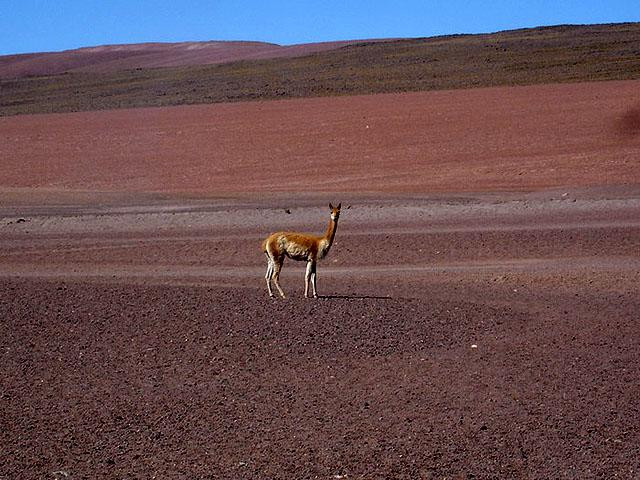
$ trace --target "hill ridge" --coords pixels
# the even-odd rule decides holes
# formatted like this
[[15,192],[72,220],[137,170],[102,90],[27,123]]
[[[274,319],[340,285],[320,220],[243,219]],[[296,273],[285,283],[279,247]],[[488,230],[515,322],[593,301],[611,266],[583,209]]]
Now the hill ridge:
[[[69,71],[55,75],[1,79],[0,115],[95,110],[311,97],[437,90],[496,86],[640,79],[640,23],[624,23],[574,26],[568,25],[529,28],[486,34],[463,34],[424,38],[350,41],[346,43],[312,44],[265,48],[262,52],[253,51],[250,57],[234,58],[211,65],[168,66],[158,63],[152,52],[138,51],[133,54],[108,51],[106,61],[85,65],[86,71]],[[132,56],[145,63],[147,67],[128,68]],[[280,51],[279,58],[273,58],[272,48]],[[110,70],[102,70],[108,63]]]
[[312,53],[326,51],[357,43],[368,43],[387,40],[351,40],[283,45],[274,43],[257,41],[224,40],[166,42],[148,42],[128,44],[111,44],[88,46],[53,52],[38,52],[0,56],[0,78],[11,79],[53,75],[65,73],[112,73],[128,69],[194,66],[220,64],[243,60],[252,60],[302,56]]

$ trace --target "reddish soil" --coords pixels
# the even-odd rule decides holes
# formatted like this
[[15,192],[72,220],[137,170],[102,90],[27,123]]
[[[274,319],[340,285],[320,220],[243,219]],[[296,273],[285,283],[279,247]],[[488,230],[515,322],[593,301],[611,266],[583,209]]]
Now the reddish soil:
[[[604,83],[58,115],[0,118],[3,159],[0,219],[0,478],[363,478],[638,478],[640,474],[640,332],[638,325],[640,306],[640,138],[634,126],[638,82]],[[304,265],[285,262],[282,283],[289,299],[268,299],[259,240],[276,229],[322,232],[328,219],[328,201],[343,203],[335,245],[318,267],[319,300],[302,299]]]
[[317,191],[322,192],[423,192],[493,191],[628,184],[640,185],[639,156],[640,132],[634,119],[640,102],[640,81],[611,82],[485,89],[177,107],[9,117],[0,118],[0,133],[3,138],[3,169],[0,173],[0,186],[14,188],[186,192],[219,195],[236,193],[240,184],[244,193]]

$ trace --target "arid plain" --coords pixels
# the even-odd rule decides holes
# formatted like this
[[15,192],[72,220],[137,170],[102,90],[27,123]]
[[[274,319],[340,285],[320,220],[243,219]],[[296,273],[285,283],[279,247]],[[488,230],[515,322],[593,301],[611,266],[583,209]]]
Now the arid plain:
[[[2,165],[0,173],[0,349],[2,367],[0,402],[0,478],[640,478],[640,94],[639,80],[584,83],[21,116],[0,118]],[[342,202],[342,213],[333,250],[318,266],[319,299],[302,299],[304,264],[286,261],[281,282],[289,299],[267,297],[260,240],[277,229],[322,233],[329,218],[328,202]]]

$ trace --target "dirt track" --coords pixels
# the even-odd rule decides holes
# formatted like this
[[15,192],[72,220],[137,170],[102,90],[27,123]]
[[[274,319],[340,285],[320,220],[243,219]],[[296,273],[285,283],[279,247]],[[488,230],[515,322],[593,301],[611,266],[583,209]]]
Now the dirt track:
[[[81,167],[81,157],[51,155],[52,168],[35,169],[40,157],[20,156],[35,174],[22,180],[11,167],[2,171],[3,202],[0,206],[0,392],[0,478],[639,478],[640,412],[638,408],[640,368],[640,199],[636,133],[592,137],[586,119],[564,143],[580,151],[580,155],[559,154],[546,143],[538,147],[557,170],[545,169],[543,160],[524,180],[512,170],[503,147],[485,130],[486,142],[461,146],[439,133],[444,150],[471,152],[458,166],[461,183],[443,174],[436,183],[410,156],[409,136],[389,134],[379,157],[398,159],[386,193],[374,167],[328,191],[353,188],[350,193],[273,193],[262,171],[242,163],[246,151],[225,157],[244,165],[223,183],[233,195],[221,199],[197,180],[208,171],[194,163],[181,180],[163,159],[149,175],[140,178],[136,162],[120,161],[119,168]],[[276,228],[321,232],[328,221],[328,201],[344,203],[334,249],[318,268],[319,300],[303,300],[303,266],[285,262],[282,284],[291,297],[284,301],[267,298],[259,240]],[[307,148],[304,135],[285,149],[289,158],[314,163],[294,154]],[[31,143],[32,153],[52,145],[73,152],[73,140],[57,142]],[[290,185],[293,190],[317,177],[308,169]],[[107,145],[97,136],[96,158],[108,160]],[[144,186],[166,182],[167,191],[146,194]],[[527,131],[550,140],[552,130],[536,131],[532,117]],[[357,129],[349,122],[341,138],[346,146]],[[502,193],[489,178],[499,178],[513,193]],[[400,179],[414,176],[417,182],[404,191]],[[78,118],[61,115],[52,130]],[[11,122],[43,122],[41,117],[20,117]],[[259,106],[274,110],[306,102]],[[618,106],[601,114],[615,121]],[[484,167],[468,159],[475,149]],[[14,152],[27,150],[25,143],[16,142]],[[106,131],[121,141],[117,126]],[[482,193],[470,193],[475,178]],[[300,129],[311,133],[310,123],[301,122]],[[240,193],[243,186],[260,194]],[[431,184],[439,194],[424,193]],[[496,175],[481,174],[491,166]],[[180,159],[196,159],[187,152]]]

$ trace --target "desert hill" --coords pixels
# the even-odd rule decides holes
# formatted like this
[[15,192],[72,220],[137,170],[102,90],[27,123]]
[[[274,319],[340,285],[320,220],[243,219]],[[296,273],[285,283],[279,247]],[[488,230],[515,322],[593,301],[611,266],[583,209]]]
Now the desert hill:
[[0,56],[0,78],[17,78],[52,75],[75,72],[111,73],[123,70],[217,64],[243,60],[266,59],[301,56],[323,51],[330,50],[365,41],[364,40],[313,43],[284,46],[271,43],[243,41],[222,41],[109,45],[82,48],[57,52],[48,52]]
[[[344,44],[337,43],[308,45],[290,48],[248,43],[229,45],[215,56],[216,42],[191,57],[186,43],[174,48],[177,56],[170,58],[165,47],[148,47],[148,51],[103,52],[87,49],[84,63],[71,65],[73,69],[62,74],[0,80],[0,115],[79,111],[189,104],[201,104],[283,98],[330,96],[501,86],[613,80],[640,79],[640,23],[545,27],[478,35],[467,35]],[[253,59],[208,65],[148,67],[161,57],[164,63],[224,59],[239,55],[268,56],[286,54],[288,58]],[[140,66],[123,70],[114,69],[117,65]],[[52,64],[49,68],[60,72],[61,66]],[[44,55],[40,59],[56,58]]]

